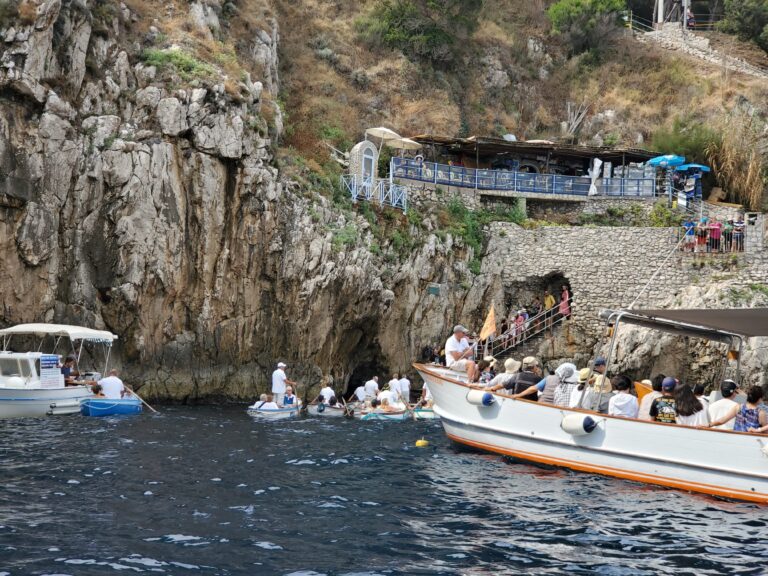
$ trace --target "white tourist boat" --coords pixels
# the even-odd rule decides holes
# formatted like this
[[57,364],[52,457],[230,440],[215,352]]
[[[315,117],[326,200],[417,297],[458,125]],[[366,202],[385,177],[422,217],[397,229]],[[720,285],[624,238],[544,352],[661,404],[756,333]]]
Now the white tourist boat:
[[[60,366],[61,357],[56,350],[70,344],[69,352],[79,360],[85,343],[98,343],[105,347],[107,364],[111,345],[118,337],[110,332],[76,326],[47,324],[24,324],[0,330],[3,346],[0,355],[0,418],[31,417],[79,413],[81,400],[93,397],[89,386],[84,383],[67,387]],[[31,338],[40,339],[40,349],[50,339],[53,344],[52,353],[10,351],[12,344],[25,342]],[[91,379],[98,379],[99,373],[91,373]]]
[[271,421],[276,420],[280,420],[297,417],[300,411],[300,405],[295,407],[271,409],[266,409],[249,406],[247,410],[247,414],[259,420],[266,420]]
[[[706,429],[613,417],[581,409],[570,409],[532,401],[514,399],[503,393],[494,394],[469,384],[456,373],[435,365],[415,364],[416,368],[429,387],[434,399],[434,408],[449,438],[466,445],[535,462],[718,496],[768,504],[768,436],[714,429]],[[735,373],[738,379],[738,360],[743,336],[768,336],[768,309],[724,311],[680,311],[608,312],[603,316],[612,327],[613,344],[621,322],[727,343],[729,347],[729,359],[737,362]]]

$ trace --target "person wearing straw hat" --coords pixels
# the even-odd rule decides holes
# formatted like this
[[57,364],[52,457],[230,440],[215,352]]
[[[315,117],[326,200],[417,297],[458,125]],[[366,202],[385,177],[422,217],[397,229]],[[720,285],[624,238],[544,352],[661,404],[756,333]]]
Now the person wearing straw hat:
[[489,391],[496,391],[502,389],[513,389],[515,385],[515,381],[521,367],[522,363],[509,357],[504,363],[504,372],[499,374],[492,379],[488,384]]
[[284,399],[287,385],[296,386],[296,382],[289,380],[286,375],[285,370],[287,366],[284,362],[279,362],[276,369],[272,375],[272,394],[275,402],[278,406],[282,406]]
[[456,372],[465,372],[470,382],[476,381],[478,375],[476,364],[472,358],[474,351],[467,338],[468,329],[461,324],[457,324],[453,329],[453,335],[447,339],[445,347],[446,364],[448,368]]

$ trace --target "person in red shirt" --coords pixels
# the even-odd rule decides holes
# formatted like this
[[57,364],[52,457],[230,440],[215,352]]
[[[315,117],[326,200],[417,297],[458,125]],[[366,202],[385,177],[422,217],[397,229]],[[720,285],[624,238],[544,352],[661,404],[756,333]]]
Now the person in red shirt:
[[722,223],[715,219],[710,222],[709,227],[709,252],[720,252],[721,237],[722,227]]

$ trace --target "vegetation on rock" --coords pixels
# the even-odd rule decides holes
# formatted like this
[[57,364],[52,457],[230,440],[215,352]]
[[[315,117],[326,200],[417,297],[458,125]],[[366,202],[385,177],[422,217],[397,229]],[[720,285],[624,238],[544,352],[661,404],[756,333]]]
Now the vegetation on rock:
[[599,52],[605,49],[607,42],[617,33],[621,11],[626,10],[626,0],[559,0],[549,7],[547,12],[552,24],[554,32],[562,36],[570,47],[573,54],[577,54],[588,51]]

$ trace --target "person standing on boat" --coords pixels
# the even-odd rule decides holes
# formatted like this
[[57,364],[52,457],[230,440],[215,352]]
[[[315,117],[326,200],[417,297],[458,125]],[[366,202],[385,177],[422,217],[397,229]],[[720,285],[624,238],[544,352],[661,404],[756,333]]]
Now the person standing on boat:
[[358,402],[362,403],[365,402],[367,395],[365,389],[366,388],[362,385],[356,388],[354,392],[354,396]]
[[319,394],[318,398],[321,403],[328,404],[330,405],[331,399],[336,397],[335,393],[333,389],[330,385],[330,383],[326,383],[325,387],[322,388]]
[[456,372],[465,372],[468,376],[470,382],[474,381],[478,378],[476,363],[471,359],[474,352],[466,336],[468,331],[464,326],[459,324],[454,327],[452,336],[447,339],[445,347],[445,352],[447,367]]
[[635,419],[637,418],[639,406],[636,397],[630,393],[631,383],[630,379],[624,375],[617,375],[612,380],[612,386],[617,392],[610,397],[608,411],[609,415]]
[[391,402],[397,402],[399,395],[400,373],[395,373],[392,378],[387,384],[388,388],[391,393]]
[[278,362],[276,370],[272,373],[272,393],[276,404],[282,405],[283,403],[287,385],[296,386],[295,382],[288,379],[285,372],[286,364],[282,362]]
[[661,397],[655,399],[652,404],[649,413],[653,421],[667,423],[675,424],[677,416],[676,403],[674,393],[678,383],[677,379],[670,377],[666,377],[662,383],[662,393]]
[[740,404],[733,399],[739,391],[737,384],[732,380],[724,380],[720,387],[722,399],[712,403],[708,409],[709,421],[709,427],[727,430],[733,430],[736,416],[740,409]]
[[652,381],[643,380],[643,383],[649,383],[652,390],[651,392],[645,394],[640,403],[638,418],[641,420],[651,421],[650,410],[653,401],[662,396],[661,387],[662,383],[665,378],[664,374],[659,374],[654,377]]
[[118,372],[116,369],[112,369],[107,377],[101,379],[97,382],[101,387],[105,397],[111,399],[120,399],[127,394],[127,392],[123,382],[118,376]]
[[410,402],[411,381],[407,377],[405,373],[403,373],[398,383],[399,388],[398,389],[399,394],[402,401],[407,406]]
[[373,376],[369,381],[365,382],[364,387],[365,394],[368,399],[376,398],[379,392],[378,380],[378,376]]

